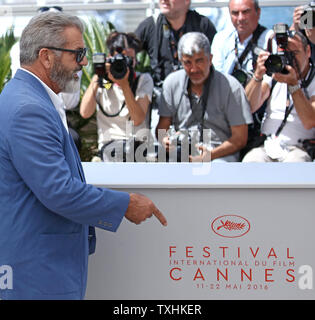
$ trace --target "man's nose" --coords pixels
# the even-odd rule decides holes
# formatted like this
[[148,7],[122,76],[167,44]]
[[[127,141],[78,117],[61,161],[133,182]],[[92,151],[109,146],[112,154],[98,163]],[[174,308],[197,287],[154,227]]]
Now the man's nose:
[[197,64],[194,62],[192,62],[190,70],[190,72],[195,72],[197,69]]
[[86,56],[84,56],[84,57],[80,63],[79,64],[83,66],[87,66],[88,64],[88,60]]

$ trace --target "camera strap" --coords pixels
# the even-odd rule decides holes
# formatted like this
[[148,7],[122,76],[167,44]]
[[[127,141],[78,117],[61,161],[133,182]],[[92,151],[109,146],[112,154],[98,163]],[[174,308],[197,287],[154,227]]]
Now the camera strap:
[[[294,107],[293,103],[293,101],[289,107],[287,104],[285,111],[284,119],[282,121],[280,125],[275,134],[276,137],[278,137],[283,129],[287,121],[287,119],[293,108]],[[287,100],[289,99],[290,95],[288,89],[287,90]]]
[[237,68],[237,63],[241,69],[242,67],[242,65],[245,59],[249,52],[253,47],[257,45],[257,42],[260,36],[260,35],[267,29],[259,24],[258,25],[254,32],[253,33],[252,39],[249,41],[246,47],[242,53],[240,57],[238,57],[237,37],[235,37],[235,49],[234,49],[237,62],[234,67],[234,70],[238,69]]
[[[203,142],[204,119],[207,107],[207,104],[210,87],[211,76],[214,71],[214,69],[212,65],[210,68],[210,72],[208,77],[205,81],[203,87],[200,103],[202,107],[202,113],[200,121],[198,121],[198,128],[200,135],[200,142]],[[185,94],[185,88],[187,88],[190,84],[189,78],[188,75],[185,81],[184,88],[184,89],[179,100],[179,102],[177,105],[176,112],[176,116],[173,118],[177,118],[178,109],[179,109],[182,99]],[[189,100],[191,111],[192,112],[193,120],[197,120],[194,114],[193,115],[193,111],[191,99],[190,95],[188,100]],[[175,127],[176,129],[177,127],[174,120],[173,119],[172,123]]]
[[[117,113],[111,114],[107,113],[104,109],[100,102],[96,99],[96,101],[99,106],[102,113],[107,117],[112,117],[110,118],[117,117],[119,115],[125,106],[125,100],[123,103],[120,109]],[[132,84],[132,86],[131,88],[134,95],[135,95],[136,90],[138,85],[138,80],[139,82],[140,74],[139,76],[137,75]]]
[[[311,69],[307,78],[302,80],[301,83],[301,87],[303,90],[305,95],[306,95],[307,99],[309,99],[307,92],[304,89],[306,89],[313,79],[315,75],[315,68],[313,63],[311,59],[310,61]],[[279,136],[279,135],[283,129],[287,121],[287,119],[292,110],[294,106],[293,101],[292,104],[290,106],[286,106],[286,108],[284,118],[282,121],[282,122],[276,132],[275,136]],[[277,81],[276,82],[273,78],[272,83],[272,85],[270,94],[268,98],[268,100],[271,96],[271,93]],[[290,96],[290,94],[288,88],[287,89],[287,100],[289,100]]]

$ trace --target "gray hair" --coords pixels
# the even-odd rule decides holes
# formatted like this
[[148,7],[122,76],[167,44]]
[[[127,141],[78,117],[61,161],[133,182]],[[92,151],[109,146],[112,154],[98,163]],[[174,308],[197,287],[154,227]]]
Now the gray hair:
[[180,39],[180,40],[178,44],[178,55],[179,59],[181,59],[183,55],[187,55],[192,56],[196,53],[200,53],[203,49],[205,55],[210,55],[211,52],[210,45],[208,38],[202,33],[198,32],[191,32],[184,34]]
[[[258,0],[252,0],[252,1],[254,5],[255,10],[256,12],[260,9],[259,2]],[[230,6],[230,2],[233,0],[230,0],[229,3],[229,8]]]
[[39,50],[46,47],[64,47],[66,44],[66,40],[63,34],[66,27],[76,27],[83,34],[84,30],[84,26],[82,22],[78,17],[60,12],[44,12],[33,17],[25,28],[22,33],[20,41],[20,61],[21,65],[29,65],[35,62],[38,57]]

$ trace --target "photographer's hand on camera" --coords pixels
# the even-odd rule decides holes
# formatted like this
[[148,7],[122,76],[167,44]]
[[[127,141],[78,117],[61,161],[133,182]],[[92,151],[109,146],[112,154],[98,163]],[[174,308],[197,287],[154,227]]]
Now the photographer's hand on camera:
[[270,55],[270,53],[266,51],[262,51],[259,55],[257,61],[256,68],[254,73],[253,80],[258,83],[259,83],[262,81],[263,77],[266,73],[267,70],[265,64],[266,61]]
[[293,14],[293,23],[291,27],[291,29],[293,29],[297,31],[299,30],[301,16],[304,11],[304,6],[299,6],[295,8]]
[[298,84],[298,76],[296,71],[292,66],[288,65],[285,66],[285,67],[288,72],[287,74],[279,73],[274,73],[273,76],[274,80],[275,80],[282,83],[286,83],[290,86],[294,86]]
[[258,110],[261,106],[266,98],[269,94],[268,86],[263,82],[263,77],[266,73],[267,70],[265,64],[266,61],[270,55],[270,53],[266,51],[261,51],[258,57],[255,71],[253,76],[245,88],[245,91],[249,101],[252,113]]
[[194,156],[189,155],[189,161],[192,162],[209,162],[212,160],[211,153],[211,152],[208,147],[202,144],[198,146],[199,152],[200,150],[200,155]]

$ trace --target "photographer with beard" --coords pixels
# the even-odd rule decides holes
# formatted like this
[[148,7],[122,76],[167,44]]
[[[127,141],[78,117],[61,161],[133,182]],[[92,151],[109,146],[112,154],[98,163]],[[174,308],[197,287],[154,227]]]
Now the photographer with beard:
[[[311,50],[306,38],[300,32],[288,31],[287,37],[282,37],[282,41],[278,45],[281,53],[293,60],[288,62],[281,71],[273,72],[272,77],[266,75],[271,61],[269,52],[262,51],[258,56],[257,65],[253,79],[249,83],[246,88],[246,93],[250,102],[252,112],[256,111],[263,102],[267,101],[266,114],[262,124],[262,129],[265,139],[261,146],[254,148],[245,155],[243,162],[307,162],[313,160],[303,146],[302,142],[315,136],[315,89],[314,66],[310,58],[311,54]],[[283,30],[284,24],[278,24]],[[281,43],[286,43],[286,45],[281,45]]]
[[[136,55],[141,49],[141,44],[139,39],[132,33],[126,33],[114,32],[108,36],[106,43],[110,56],[106,61],[105,79],[107,77],[107,82],[105,86],[99,84],[105,80],[101,78],[96,74],[94,75],[91,82],[82,99],[80,107],[80,113],[83,118],[88,118],[92,116],[96,110],[98,137],[98,147],[102,161],[125,161],[127,156],[126,153],[132,153],[141,142],[141,137],[134,138],[139,130],[146,128],[146,118],[148,107],[152,97],[153,83],[151,76],[147,73],[138,74],[134,70],[136,63]],[[115,62],[115,57],[119,57],[125,59],[127,67],[125,75],[121,78],[112,74],[111,67]],[[132,144],[130,152],[126,150],[128,142]],[[133,154],[128,154],[128,157],[133,159]]]

